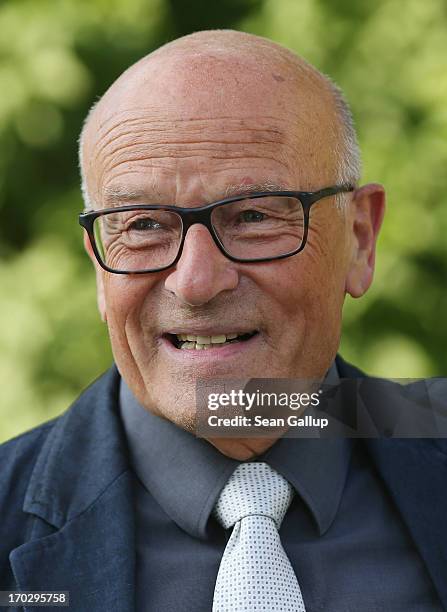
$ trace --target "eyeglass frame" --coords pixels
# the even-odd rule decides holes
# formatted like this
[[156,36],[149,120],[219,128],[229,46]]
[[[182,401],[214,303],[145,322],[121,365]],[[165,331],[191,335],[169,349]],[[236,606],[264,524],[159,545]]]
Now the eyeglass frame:
[[[79,223],[87,232],[93,252],[100,266],[108,272],[115,274],[144,274],[164,271],[175,265],[180,260],[187,232],[191,226],[197,224],[204,225],[209,231],[217,247],[230,260],[239,263],[258,263],[283,259],[297,254],[303,250],[307,242],[310,212],[312,205],[324,198],[340,193],[351,192],[355,190],[355,186],[349,185],[337,185],[314,191],[265,191],[248,193],[230,197],[197,207],[182,207],[166,205],[148,204],[139,204],[95,210],[85,211],[79,214]],[[247,199],[256,199],[270,196],[293,197],[299,200],[302,206],[304,215],[304,232],[302,241],[299,248],[287,253],[270,257],[251,259],[243,259],[233,256],[227,252],[211,222],[211,214],[215,208]],[[159,268],[132,271],[116,270],[109,267],[102,259],[97,246],[93,227],[96,219],[107,214],[130,211],[132,210],[162,210],[175,213],[180,217],[182,228],[182,233],[176,257],[169,265]]]

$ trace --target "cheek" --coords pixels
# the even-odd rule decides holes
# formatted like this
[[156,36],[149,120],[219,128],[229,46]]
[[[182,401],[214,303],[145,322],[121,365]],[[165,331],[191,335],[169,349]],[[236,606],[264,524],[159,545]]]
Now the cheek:
[[270,263],[258,277],[258,284],[262,285],[264,293],[269,295],[272,306],[269,314],[270,324],[275,326],[280,332],[286,330],[289,337],[304,333],[315,342],[323,331],[338,334],[345,291],[345,248],[342,232],[342,224],[335,222],[332,227],[332,231],[327,223],[322,224],[314,223],[304,250],[296,256]]
[[291,317],[302,314],[311,314],[311,310],[319,311],[326,304],[332,303],[342,291],[343,285],[340,273],[331,263],[320,259],[316,262],[313,258],[302,255],[277,262],[264,272],[259,282],[275,304],[277,309],[281,310],[284,316]]
[[304,272],[315,292],[325,298],[325,302],[339,302],[340,296],[344,297],[344,288],[347,271],[348,252],[349,248],[345,217],[338,212],[334,211],[330,216],[315,215],[311,220],[307,244],[303,252],[303,262]]
[[138,337],[138,330],[142,316],[146,307],[147,296],[151,294],[152,287],[156,283],[157,279],[147,276],[121,276],[108,274],[104,281],[104,294],[108,326],[112,344],[112,348],[119,343],[121,350],[125,349],[132,336]]
[[146,345],[147,337],[144,332],[142,323],[145,313],[150,306],[147,301],[157,292],[155,287],[158,280],[155,275],[145,276],[127,276],[109,275],[104,281],[104,294],[107,312],[107,321],[111,345],[115,362],[121,374],[137,395],[142,402],[145,395],[144,371],[154,359],[155,348],[154,344]]

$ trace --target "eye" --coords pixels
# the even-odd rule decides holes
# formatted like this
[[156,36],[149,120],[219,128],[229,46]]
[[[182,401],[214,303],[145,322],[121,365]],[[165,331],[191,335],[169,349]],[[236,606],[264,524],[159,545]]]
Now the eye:
[[258,222],[262,221],[266,219],[266,215],[263,213],[259,211],[253,210],[246,210],[241,213],[241,217],[243,221],[248,222]]
[[140,218],[136,220],[130,224],[129,229],[134,230],[140,231],[144,231],[158,229],[162,227],[160,223],[149,217],[143,217],[145,218]]

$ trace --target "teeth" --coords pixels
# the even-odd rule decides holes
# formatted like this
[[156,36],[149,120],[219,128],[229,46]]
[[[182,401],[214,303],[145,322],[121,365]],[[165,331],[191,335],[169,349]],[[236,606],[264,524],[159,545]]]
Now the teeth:
[[[226,341],[227,337],[226,335],[218,335],[214,336],[211,336],[211,343],[216,344],[223,343]],[[228,337],[229,339],[229,336]]]
[[[192,342],[188,342],[188,341],[182,343],[179,348],[189,350],[187,349],[202,350],[208,350],[214,348],[215,348],[212,343],[207,344],[203,344]],[[224,343],[219,343],[219,346],[223,346],[225,344],[229,344],[226,342],[222,342]]]
[[179,347],[182,349],[194,349],[196,345],[195,342],[185,342]]
[[196,341],[196,343],[203,345],[204,344],[210,344],[211,342],[211,337],[209,336],[197,336]]
[[176,334],[179,341],[196,343],[202,345],[216,344],[220,344],[224,343],[228,340],[232,340],[238,337],[238,333],[232,333],[228,334],[222,334],[211,336],[207,336],[188,334]]
[[182,349],[205,350],[211,349],[216,345],[223,346],[238,338],[238,333],[231,333],[229,334],[220,334],[212,336],[205,336],[189,334],[177,334],[177,338],[179,342],[179,348]]

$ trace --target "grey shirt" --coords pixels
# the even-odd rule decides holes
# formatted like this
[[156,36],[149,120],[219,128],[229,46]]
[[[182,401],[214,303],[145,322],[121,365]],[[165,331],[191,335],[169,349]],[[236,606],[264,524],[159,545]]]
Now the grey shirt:
[[[425,612],[442,610],[431,580],[406,528],[360,442],[343,439],[304,439],[282,438],[258,459],[266,462],[283,475],[295,488],[296,494],[280,529],[281,540],[299,581],[307,612],[369,612],[387,610],[395,612]],[[210,612],[218,568],[229,534],[212,518],[211,513],[220,491],[239,462],[222,455],[209,443],[148,412],[136,400],[122,380],[120,400],[122,417],[135,476],[136,542],[136,609],[140,612]],[[332,367],[329,381],[337,374]]]

